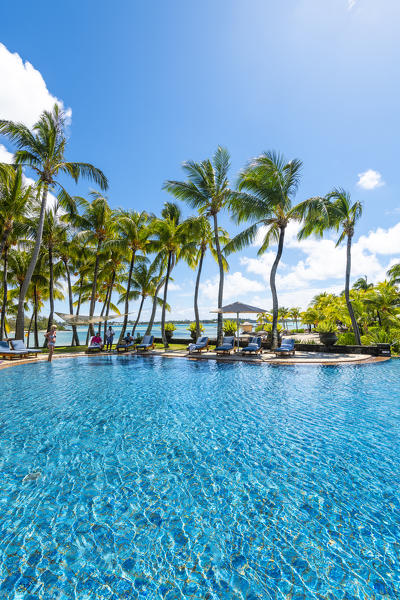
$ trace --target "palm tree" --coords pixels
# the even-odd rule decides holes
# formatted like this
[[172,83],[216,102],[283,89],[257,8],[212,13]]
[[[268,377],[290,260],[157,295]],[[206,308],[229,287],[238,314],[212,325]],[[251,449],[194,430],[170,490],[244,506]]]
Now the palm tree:
[[173,203],[166,202],[161,213],[161,218],[154,219],[153,226],[153,234],[155,238],[153,245],[153,249],[162,255],[166,255],[167,263],[164,286],[161,326],[162,339],[165,347],[167,348],[168,344],[165,332],[165,315],[167,300],[168,285],[171,273],[177,261],[181,258],[188,258],[195,248],[195,243],[191,240],[190,233],[190,228],[193,226],[191,218],[185,221],[181,221],[181,212],[179,207]]
[[128,319],[130,293],[132,280],[132,275],[138,251],[145,254],[150,243],[150,239],[151,227],[149,227],[150,217],[145,211],[139,212],[131,210],[119,210],[116,214],[118,232],[116,238],[107,243],[110,245],[119,248],[128,254],[129,266],[127,282],[127,287],[124,304],[124,317],[119,342],[122,342],[125,335]]
[[379,324],[387,328],[399,312],[400,295],[398,289],[389,281],[384,281],[379,283],[367,292],[364,299],[365,304],[371,307],[375,310],[378,317]]
[[[88,203],[83,214],[75,217],[74,222],[81,230],[77,235],[78,240],[95,248],[95,258],[90,301],[89,317],[93,317],[95,307],[97,288],[97,282],[101,252],[106,241],[111,239],[115,229],[115,214],[109,206],[106,198],[98,192],[94,191],[89,194],[93,197],[92,202]],[[87,337],[94,335],[94,328],[90,323]]]
[[355,225],[362,213],[362,206],[360,202],[351,202],[350,194],[341,188],[336,188],[327,195],[328,196],[311,198],[303,202],[299,210],[304,222],[304,225],[298,235],[299,240],[314,234],[322,237],[326,230],[333,229],[340,231],[340,235],[336,244],[337,247],[346,239],[346,260],[345,291],[344,289],[346,303],[357,345],[361,345],[360,335],[358,326],[351,301],[350,294],[351,256],[351,247],[354,234]]
[[[219,146],[216,151],[212,160],[207,159],[200,162],[188,161],[184,163],[183,167],[188,179],[184,181],[167,180],[163,187],[178,199],[184,201],[192,207],[198,209],[199,214],[212,219],[215,239],[215,247],[219,269],[218,308],[222,308],[223,298],[224,272],[224,264],[219,237],[218,218],[219,212],[228,205],[231,195],[231,191],[229,186],[228,173],[230,166],[230,157],[227,150]],[[217,330],[218,343],[222,342],[222,313],[218,313]]]
[[273,303],[272,316],[272,349],[278,345],[278,299],[275,282],[277,269],[282,255],[286,227],[291,220],[298,220],[297,206],[293,206],[293,200],[299,184],[302,162],[296,158],[287,163],[283,156],[272,152],[266,152],[251,161],[239,176],[238,187],[239,191],[231,196],[230,206],[236,222],[253,221],[251,225],[232,239],[225,248],[226,253],[240,250],[254,241],[259,231],[262,235],[262,242],[257,255],[262,255],[272,243],[277,243],[277,253],[270,274],[270,285]]
[[[193,220],[195,233],[193,233],[196,246],[196,250],[189,260],[189,265],[193,268],[197,268],[197,273],[195,285],[194,302],[194,308],[196,327],[196,337],[200,336],[200,324],[198,302],[199,289],[204,257],[208,249],[218,263],[218,256],[216,249],[214,230],[209,221],[206,217],[202,216]],[[218,230],[220,244],[224,245],[228,243],[229,239],[228,233],[223,229],[219,227]],[[224,256],[222,256],[224,271],[228,271],[228,264]]]
[[45,110],[31,130],[23,124],[0,119],[0,133],[8,137],[17,147],[14,157],[15,164],[25,166],[34,171],[38,176],[37,187],[41,195],[41,207],[36,236],[36,240],[30,263],[21,290],[21,296],[18,302],[18,309],[15,334],[17,338],[23,339],[24,331],[24,301],[39,254],[41,242],[48,191],[55,188],[59,189],[58,197],[60,202],[67,207],[71,204],[70,196],[56,178],[60,172],[70,176],[77,182],[81,176],[94,181],[102,189],[106,189],[108,185],[105,175],[91,164],[65,161],[65,152],[67,140],[65,133],[64,115],[56,103],[51,112]]
[[365,291],[374,287],[372,283],[368,283],[367,275],[363,276],[365,277],[361,277],[355,281],[352,287],[356,290],[360,290]]
[[[144,302],[147,297],[151,297],[156,298],[156,303],[162,307],[164,302],[156,296],[156,291],[159,277],[158,279],[159,262],[157,257],[148,267],[143,263],[135,267],[132,279],[132,288],[131,295],[132,299],[136,299],[141,298],[137,317],[132,329],[131,335],[134,336],[141,315]],[[166,305],[166,310],[168,310],[168,305]]]
[[301,313],[301,309],[298,307],[293,307],[289,312],[291,319],[295,321],[296,329],[297,331],[298,327],[298,320],[300,317]]
[[393,265],[387,272],[387,276],[388,276],[392,285],[396,285],[400,284],[400,263]]
[[157,306],[161,303],[162,307],[162,301],[159,297],[159,294],[165,282],[165,272],[167,264],[167,258],[164,253],[160,252],[157,256],[154,262],[158,262],[158,272],[156,276],[156,286],[153,297],[153,301],[151,314],[145,334],[146,335],[150,335],[153,327],[156,313]]
[[285,329],[287,329],[287,320],[290,316],[290,311],[288,308],[284,307],[280,307],[278,310],[278,318],[280,318],[282,322],[282,327]]
[[33,190],[32,186],[27,186],[23,184],[23,180],[22,167],[19,166],[15,168],[10,166],[8,169],[0,169],[0,230],[1,234],[0,243],[0,257],[1,257],[9,236],[11,235],[15,226],[19,226],[18,236],[23,236],[22,224],[26,224],[26,218],[32,206],[33,200]]
[[[58,254],[58,249],[61,244],[65,243],[66,233],[66,225],[60,219],[58,202],[54,206],[46,210],[43,227],[42,244],[47,250],[47,255],[49,271],[49,297],[50,309],[47,327],[48,332],[53,324],[54,314],[54,282],[64,269],[64,262],[54,262]],[[45,347],[47,347],[47,338],[45,338]],[[33,233],[36,234],[36,226]]]

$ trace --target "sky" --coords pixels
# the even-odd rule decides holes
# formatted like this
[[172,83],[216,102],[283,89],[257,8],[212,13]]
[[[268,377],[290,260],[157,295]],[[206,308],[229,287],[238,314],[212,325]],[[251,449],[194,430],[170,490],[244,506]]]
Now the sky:
[[[399,0],[250,0],[203,0],[199,2],[157,0],[151,3],[129,0],[110,3],[103,0],[71,0],[67,5],[43,0],[38,5],[27,0],[3,7],[0,29],[0,118],[22,121],[31,126],[42,111],[59,102],[65,109],[69,121],[67,159],[92,163],[103,170],[111,183],[107,194],[111,206],[159,212],[164,202],[174,199],[161,189],[165,179],[183,179],[182,164],[186,159],[201,160],[212,155],[219,144],[227,147],[231,155],[230,181],[234,186],[239,171],[253,157],[267,150],[276,150],[289,159],[300,158],[304,164],[296,201],[327,193],[334,187],[342,187],[363,204],[363,215],[357,227],[353,248],[352,279],[367,275],[370,282],[382,281],[389,266],[400,261],[400,185],[398,175],[399,136],[400,46],[398,42]],[[345,250],[335,247],[334,236],[297,242],[295,225],[289,225],[277,282],[280,305],[306,307],[314,295],[323,290],[339,292],[344,288]],[[238,300],[269,309],[272,304],[268,282],[275,246],[258,258],[256,244],[229,258],[230,269],[225,282],[224,303]],[[193,318],[194,272],[183,262],[175,268],[169,295],[171,318]],[[199,299],[201,318],[212,318],[210,311],[217,306],[218,272],[214,260],[206,258]],[[71,194],[87,195],[93,185],[64,180]],[[0,161],[12,161],[12,144],[0,136]],[[226,212],[219,221],[233,236],[239,230]],[[66,302],[56,302],[56,310],[68,312]],[[143,311],[144,320],[150,313],[150,301]],[[185,216],[192,211],[182,204]]]

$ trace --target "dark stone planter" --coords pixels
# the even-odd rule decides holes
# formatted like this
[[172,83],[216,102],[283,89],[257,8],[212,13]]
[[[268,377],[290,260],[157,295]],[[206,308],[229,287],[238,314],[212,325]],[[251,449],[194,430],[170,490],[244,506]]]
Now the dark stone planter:
[[338,338],[335,332],[328,332],[326,333],[319,333],[319,337],[322,344],[326,346],[333,346],[336,342]]
[[167,343],[170,343],[172,341],[173,333],[174,332],[171,332],[165,331],[165,335],[166,337]]

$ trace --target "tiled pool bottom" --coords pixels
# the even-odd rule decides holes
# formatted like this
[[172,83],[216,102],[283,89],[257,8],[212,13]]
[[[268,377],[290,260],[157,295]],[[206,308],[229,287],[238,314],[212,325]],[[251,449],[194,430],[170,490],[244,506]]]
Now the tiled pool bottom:
[[12,367],[0,373],[0,503],[0,599],[71,599],[271,599],[368,600],[400,597],[400,504],[399,499],[400,361],[360,367],[259,367],[255,365],[129,357],[94,357]]

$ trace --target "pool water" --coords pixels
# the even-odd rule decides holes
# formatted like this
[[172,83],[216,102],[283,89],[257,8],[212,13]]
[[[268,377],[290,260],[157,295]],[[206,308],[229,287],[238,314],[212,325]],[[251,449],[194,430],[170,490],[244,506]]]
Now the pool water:
[[25,599],[217,599],[368,600],[400,597],[400,497],[399,493],[400,361],[355,367],[280,367],[143,357],[91,357],[12,367],[0,373],[0,598]]

